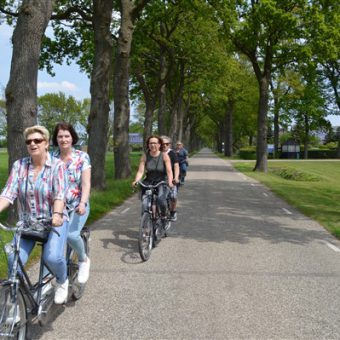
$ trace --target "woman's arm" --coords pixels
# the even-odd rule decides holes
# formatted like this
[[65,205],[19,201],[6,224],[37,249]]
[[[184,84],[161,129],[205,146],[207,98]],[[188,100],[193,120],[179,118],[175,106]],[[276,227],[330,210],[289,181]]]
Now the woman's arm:
[[177,162],[175,163],[174,164],[174,177],[175,183],[179,183],[179,176],[180,172],[179,163]]
[[169,156],[167,154],[163,153],[163,158],[166,168],[167,175],[168,181],[168,183],[169,187],[173,187],[173,177],[171,165],[171,161]]
[[57,227],[62,225],[63,223],[63,215],[64,205],[64,201],[60,199],[56,199],[53,203],[52,223],[52,226]]
[[145,154],[143,154],[140,160],[139,167],[135,177],[135,179],[132,184],[134,187],[138,181],[141,180],[144,174],[145,166],[146,157]]
[[81,175],[81,179],[82,193],[80,202],[76,210],[80,215],[81,215],[85,214],[86,210],[86,204],[89,200],[91,187],[91,168],[87,168],[87,169],[83,171]]
[[7,199],[0,197],[0,213],[6,209],[10,206],[10,201],[7,200]]

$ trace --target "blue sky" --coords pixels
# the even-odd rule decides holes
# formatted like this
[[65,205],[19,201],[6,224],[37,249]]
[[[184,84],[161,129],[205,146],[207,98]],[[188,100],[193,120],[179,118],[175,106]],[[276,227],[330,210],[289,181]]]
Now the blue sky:
[[[55,77],[52,77],[44,71],[39,71],[38,78],[38,97],[46,93],[57,92],[61,91],[62,92],[69,96],[71,95],[79,100],[86,98],[90,98],[90,80],[86,75],[80,72],[79,67],[75,64],[69,66],[65,64],[61,66],[56,64],[54,67]],[[0,59],[0,81],[1,97],[4,97],[4,89],[8,82],[9,78],[12,53],[12,45],[10,40],[11,38],[13,29],[5,24],[0,24],[0,52],[1,50]]]
[[[44,71],[39,71],[38,78],[38,97],[46,93],[57,92],[61,91],[62,92],[69,96],[71,95],[79,100],[86,98],[90,98],[90,79],[85,74],[80,72],[79,67],[75,64],[69,65],[63,64],[65,65],[55,65],[54,67],[55,77],[52,77]],[[0,52],[1,50],[0,59],[0,96],[4,97],[3,93],[9,79],[10,68],[12,53],[12,45],[10,40],[11,38],[13,29],[5,24],[0,24]],[[340,126],[340,116],[327,116],[333,126]]]

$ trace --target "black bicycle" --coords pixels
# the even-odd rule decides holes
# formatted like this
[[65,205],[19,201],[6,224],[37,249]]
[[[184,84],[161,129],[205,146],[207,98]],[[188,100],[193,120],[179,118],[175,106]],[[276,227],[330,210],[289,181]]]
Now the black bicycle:
[[[22,237],[22,233],[28,229],[24,222],[19,222],[16,227],[9,227],[5,226],[0,223],[1,228],[15,233],[15,244],[6,244],[5,249],[6,253],[13,253],[13,265],[7,279],[0,283],[0,339],[6,339],[13,338],[23,340],[29,337],[29,326],[37,322],[42,326],[46,323],[48,312],[52,306],[54,301],[54,288],[51,282],[55,277],[47,263],[45,263],[41,252],[38,282],[32,282],[19,256],[20,250],[20,241]],[[82,296],[85,286],[78,283],[76,278],[78,273],[78,261],[71,247],[67,246],[67,260],[68,266],[69,288],[68,300],[77,300]],[[89,239],[89,232],[87,228],[81,232],[87,252],[89,251],[88,243]],[[52,232],[58,233],[56,229],[51,227],[50,221],[49,224],[44,226]],[[38,245],[42,246],[46,241],[37,241]]]
[[166,218],[165,225],[162,225],[160,210],[157,204],[157,196],[158,192],[157,188],[161,185],[167,184],[164,180],[154,185],[146,185],[139,181],[138,184],[145,189],[142,199],[142,215],[139,229],[138,244],[139,252],[141,257],[143,261],[147,261],[150,257],[152,249],[161,239],[163,236],[167,236],[166,232],[168,231],[171,226],[171,221],[169,205],[171,200],[167,199],[167,205]]

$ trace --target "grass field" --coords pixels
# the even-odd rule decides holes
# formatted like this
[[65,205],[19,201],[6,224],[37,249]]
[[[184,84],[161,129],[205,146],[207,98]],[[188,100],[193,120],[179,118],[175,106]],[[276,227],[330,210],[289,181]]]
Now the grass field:
[[299,210],[299,211],[322,224],[327,230],[335,236],[340,239],[340,161],[316,160],[278,161],[272,160],[268,160],[268,173],[253,172],[255,161],[251,161],[243,162],[233,161],[233,166],[244,174],[257,180],[269,187],[273,192]]
[[[132,178],[125,180],[115,180],[114,175],[113,154],[108,152],[106,159],[106,181],[107,187],[105,191],[100,191],[92,190],[90,199],[91,211],[87,223],[90,224],[102,217],[116,206],[122,203],[127,198],[132,195],[132,187],[131,189]],[[12,239],[12,235],[8,232],[0,230],[0,278],[2,278],[6,275],[7,267],[7,259],[5,254],[3,251],[3,247],[5,243]],[[8,165],[8,156],[4,153],[0,153],[0,192],[7,181]],[[141,153],[131,153],[130,158],[133,177],[136,173]],[[39,247],[36,247],[31,256],[31,261],[34,261],[39,255]],[[0,213],[0,221],[5,222],[7,218],[7,212]]]

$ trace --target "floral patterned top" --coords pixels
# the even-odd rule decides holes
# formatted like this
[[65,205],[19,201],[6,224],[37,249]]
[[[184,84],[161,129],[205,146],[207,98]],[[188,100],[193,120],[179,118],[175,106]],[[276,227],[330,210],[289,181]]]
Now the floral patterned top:
[[[48,219],[52,218],[53,207],[53,203],[55,199],[66,200],[65,194],[67,190],[68,184],[65,166],[59,159],[52,157],[47,153],[47,158],[44,166],[35,180],[33,180],[34,172],[34,168],[32,162],[31,157],[27,157],[16,161],[13,165],[7,182],[0,196],[13,204],[17,197],[18,212],[20,220],[27,220],[28,217],[33,220],[38,219]],[[63,214],[66,216],[66,209]]]
[[[82,172],[87,169],[91,168],[90,160],[89,155],[85,152],[73,148],[71,157],[67,160],[66,164],[66,168],[68,176],[69,186],[68,191],[66,195],[66,199],[68,207],[75,208],[78,206],[81,199],[82,190],[81,187],[81,180]],[[54,157],[60,158],[60,150],[56,150],[53,154]]]

